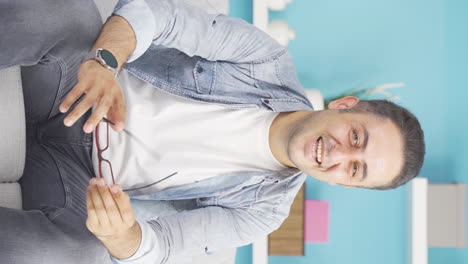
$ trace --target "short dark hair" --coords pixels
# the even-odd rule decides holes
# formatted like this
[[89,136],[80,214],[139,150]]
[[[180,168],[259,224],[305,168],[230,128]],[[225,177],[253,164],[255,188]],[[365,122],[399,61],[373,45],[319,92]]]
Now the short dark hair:
[[418,175],[423,164],[425,153],[424,133],[417,118],[410,112],[406,109],[392,102],[385,100],[361,100],[358,104],[351,108],[347,109],[340,109],[340,112],[359,113],[369,112],[379,117],[387,119],[393,122],[399,130],[403,139],[403,165],[399,173],[392,181],[385,185],[381,186],[369,187],[370,189],[385,190],[396,188],[406,183]]

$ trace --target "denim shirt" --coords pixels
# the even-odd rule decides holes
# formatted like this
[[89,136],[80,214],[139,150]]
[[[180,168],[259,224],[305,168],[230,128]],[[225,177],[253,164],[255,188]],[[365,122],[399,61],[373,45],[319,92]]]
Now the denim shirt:
[[[313,109],[299,81],[289,52],[265,33],[245,21],[219,14],[210,14],[176,0],[120,0],[113,13],[126,19],[135,32],[137,43],[136,49],[125,66],[126,70],[157,88],[190,100],[219,104],[233,108],[261,108],[276,112],[284,112]],[[221,249],[246,245],[278,228],[288,215],[292,202],[306,178],[305,174],[294,168],[288,168],[281,171],[245,172],[211,178],[191,184],[168,189],[152,194],[144,194],[137,191],[131,192],[132,204],[142,231],[142,242],[137,252],[128,259],[112,259],[116,263],[164,263],[175,262],[180,256],[208,254]],[[172,213],[162,205],[166,202],[180,208]]]

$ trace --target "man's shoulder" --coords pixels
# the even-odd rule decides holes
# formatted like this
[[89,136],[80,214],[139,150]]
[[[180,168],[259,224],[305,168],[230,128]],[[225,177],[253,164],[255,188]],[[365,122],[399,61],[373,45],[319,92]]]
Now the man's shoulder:
[[[307,175],[296,169],[287,169],[277,172],[272,172],[258,181],[244,184],[227,192],[218,195],[215,200],[217,204],[211,204],[231,208],[245,209],[260,215],[265,218],[275,222],[280,223],[286,218],[296,195],[305,181]],[[206,201],[214,202],[211,198]],[[206,206],[209,204],[202,204]],[[200,200],[203,203],[203,199]]]

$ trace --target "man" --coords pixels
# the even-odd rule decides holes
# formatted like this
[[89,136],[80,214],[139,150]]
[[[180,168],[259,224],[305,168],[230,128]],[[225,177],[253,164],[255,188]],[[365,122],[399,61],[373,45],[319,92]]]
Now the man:
[[[28,156],[22,183],[25,211],[0,210],[1,237],[9,237],[0,246],[1,255],[10,263],[64,262],[69,263],[153,263],[176,262],[179,256],[209,253],[223,248],[244,245],[275,230],[287,216],[294,197],[308,174],[320,180],[345,186],[381,189],[395,188],[413,178],[421,168],[424,154],[423,133],[416,118],[404,109],[385,101],[360,102],[356,97],[346,97],[332,102],[326,111],[314,111],[299,83],[288,51],[256,28],[240,20],[219,15],[210,15],[174,0],[144,1],[119,1],[95,43],[100,27],[97,13],[91,1],[31,4],[21,1],[2,3],[0,21],[3,34],[0,68],[23,64],[22,73],[28,128]],[[165,213],[160,210],[165,203],[174,204],[178,211]]]

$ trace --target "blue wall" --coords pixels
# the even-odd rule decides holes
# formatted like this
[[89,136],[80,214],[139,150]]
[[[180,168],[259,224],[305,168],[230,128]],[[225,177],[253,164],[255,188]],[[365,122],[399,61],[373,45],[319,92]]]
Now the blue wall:
[[[270,19],[284,19],[297,32],[297,39],[289,43],[289,49],[295,62],[301,82],[307,88],[320,89],[325,96],[336,95],[347,89],[362,85],[371,86],[383,83],[406,82],[406,87],[391,91],[401,96],[400,104],[407,107],[419,117],[426,135],[427,147],[426,161],[421,174],[432,182],[449,182],[453,181],[468,182],[468,110],[463,107],[468,94],[468,0],[356,0],[352,1],[338,0],[294,0],[283,12],[270,12]],[[307,199],[330,200],[330,242],[326,244],[306,244],[306,257],[270,257],[270,264],[307,263],[327,264],[331,263],[382,264],[405,263],[407,258],[407,235],[406,220],[407,189],[403,187],[393,191],[383,192],[363,190],[348,190],[344,188],[334,187],[309,179],[307,183]],[[430,249],[430,263],[468,263],[468,249]],[[251,0],[231,0],[231,15],[252,21],[252,9]],[[251,248],[246,247],[239,249],[238,264],[250,264]]]

